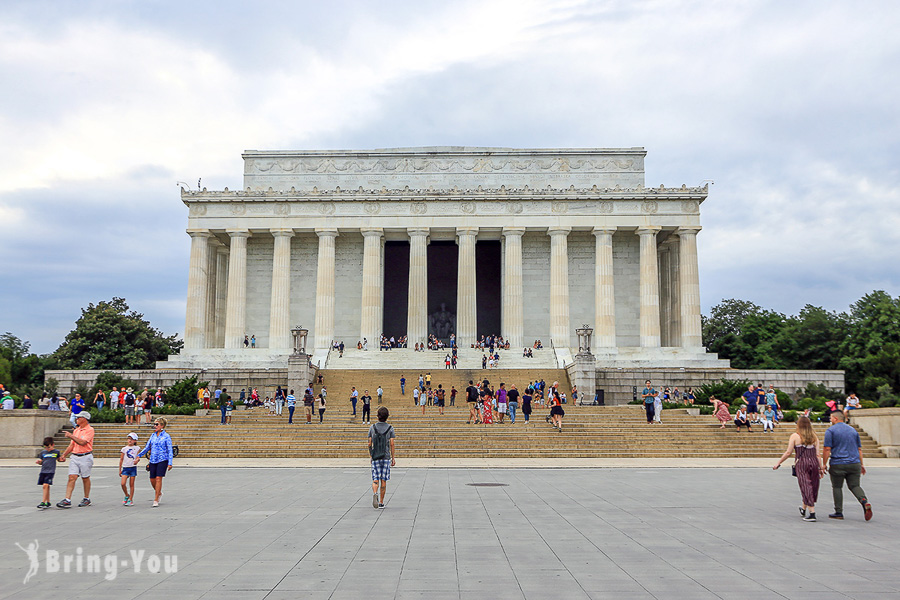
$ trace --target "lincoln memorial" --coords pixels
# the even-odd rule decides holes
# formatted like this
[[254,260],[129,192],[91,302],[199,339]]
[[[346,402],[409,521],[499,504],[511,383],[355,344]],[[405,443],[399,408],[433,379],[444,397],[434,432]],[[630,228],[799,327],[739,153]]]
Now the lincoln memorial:
[[[576,330],[586,324],[593,328],[590,348],[599,369],[645,367],[728,367],[702,347],[697,242],[706,187],[645,186],[643,148],[587,149],[536,149],[429,147],[346,151],[245,151],[243,186],[241,190],[181,191],[189,211],[187,232],[191,238],[184,350],[159,366],[199,368],[284,368],[292,348],[291,327],[308,328],[311,360],[323,367],[333,359],[332,344],[341,341],[353,351],[364,338],[377,356],[379,336],[408,337],[409,349],[432,334],[444,339],[454,332],[462,352],[482,335],[501,334],[519,354],[538,339],[560,367],[572,362],[580,347]],[[245,338],[255,340],[254,348],[245,347]]]

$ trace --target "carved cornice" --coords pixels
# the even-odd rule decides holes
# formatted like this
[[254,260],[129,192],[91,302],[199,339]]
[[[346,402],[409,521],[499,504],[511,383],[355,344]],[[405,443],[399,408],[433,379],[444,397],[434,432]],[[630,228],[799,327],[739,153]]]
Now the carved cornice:
[[[360,201],[411,202],[413,214],[421,214],[425,207],[415,202],[431,201],[490,200],[510,201],[514,209],[514,201],[543,199],[564,200],[681,200],[685,202],[684,210],[689,213],[698,209],[691,201],[703,202],[708,194],[708,184],[701,187],[644,187],[623,188],[618,185],[614,187],[566,188],[531,188],[527,186],[520,188],[488,188],[460,189],[455,186],[448,189],[411,189],[407,186],[402,189],[367,190],[360,187],[355,190],[345,190],[338,187],[326,190],[315,188],[308,192],[298,191],[294,188],[286,191],[245,189],[235,190],[208,191],[205,187],[202,191],[181,190],[181,196],[183,203],[228,202],[345,202]],[[647,205],[650,213],[653,205]]]

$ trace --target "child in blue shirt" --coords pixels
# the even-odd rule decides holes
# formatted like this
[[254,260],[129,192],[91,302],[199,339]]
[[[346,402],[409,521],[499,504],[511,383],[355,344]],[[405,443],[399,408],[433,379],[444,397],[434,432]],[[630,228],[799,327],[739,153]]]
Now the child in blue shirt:
[[51,437],[45,437],[43,441],[43,450],[36,461],[41,467],[38,483],[43,489],[42,502],[36,507],[39,509],[44,509],[52,507],[49,500],[50,490],[56,470],[57,462],[63,462],[65,461],[60,452],[54,448],[54,439]]

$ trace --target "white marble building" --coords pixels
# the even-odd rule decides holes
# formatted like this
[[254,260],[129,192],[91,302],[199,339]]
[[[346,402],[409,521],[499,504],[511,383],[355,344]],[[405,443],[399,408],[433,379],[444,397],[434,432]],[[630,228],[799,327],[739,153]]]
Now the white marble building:
[[[291,344],[290,326],[308,327],[315,362],[324,360],[332,340],[343,340],[349,348],[365,337],[373,348],[381,333],[423,342],[429,333],[452,329],[464,348],[482,334],[501,333],[518,349],[540,339],[566,363],[577,348],[576,327],[590,323],[598,368],[648,366],[722,367],[728,365],[702,348],[696,235],[700,230],[700,209],[708,188],[644,187],[644,149],[530,149],[439,147],[344,151],[245,151],[243,190],[182,191],[182,200],[189,207],[188,232],[192,238],[184,350],[160,367],[285,367]],[[244,336],[256,336],[256,351],[243,350]]]

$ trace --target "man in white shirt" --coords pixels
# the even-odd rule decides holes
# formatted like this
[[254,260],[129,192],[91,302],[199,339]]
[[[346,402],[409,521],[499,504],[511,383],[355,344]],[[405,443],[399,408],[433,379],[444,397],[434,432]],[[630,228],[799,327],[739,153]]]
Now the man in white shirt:
[[109,395],[109,408],[113,410],[119,408],[119,398],[120,394],[117,387],[113,387]]

